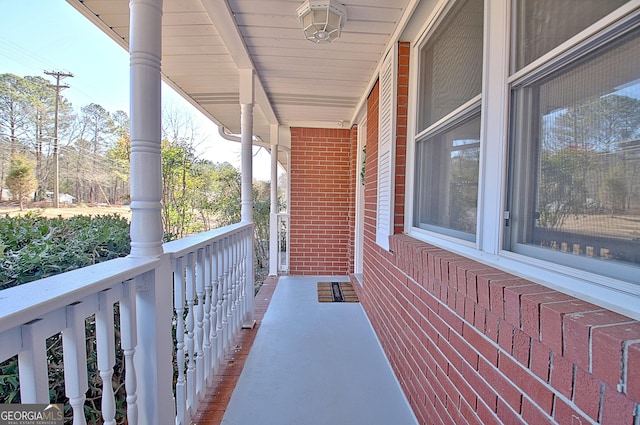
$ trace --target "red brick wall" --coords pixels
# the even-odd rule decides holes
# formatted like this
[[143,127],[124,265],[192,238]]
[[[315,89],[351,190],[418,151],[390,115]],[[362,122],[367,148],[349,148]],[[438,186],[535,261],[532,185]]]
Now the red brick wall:
[[402,233],[404,230],[406,163],[407,129],[408,96],[409,92],[409,67],[410,43],[402,42],[398,45],[397,96],[396,119],[395,171],[395,179],[394,230],[394,234]]
[[636,424],[634,414],[640,402],[640,322],[416,240],[406,235],[393,235],[391,239],[391,252],[383,252],[369,239],[361,301],[420,422],[430,424],[555,423],[565,424],[594,423],[624,425]]
[[296,275],[345,275],[353,271],[348,242],[353,239],[353,231],[349,225],[354,206],[353,186],[355,182],[352,169],[354,148],[353,143],[355,130],[292,128],[291,133],[290,198],[290,273]]
[[421,424],[544,424],[548,423],[638,425],[633,413],[640,411],[640,323],[620,315],[401,234],[390,237],[390,252],[382,250],[375,242],[378,89],[376,85],[368,100],[368,121],[365,199],[365,252],[363,282],[360,299],[406,394]]

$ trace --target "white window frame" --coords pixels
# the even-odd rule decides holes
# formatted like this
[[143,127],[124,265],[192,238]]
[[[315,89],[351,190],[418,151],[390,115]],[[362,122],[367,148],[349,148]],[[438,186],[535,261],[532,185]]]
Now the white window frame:
[[367,133],[367,123],[368,117],[366,108],[363,108],[362,116],[358,119],[357,138],[357,146],[355,178],[355,191],[356,199],[355,214],[354,237],[354,273],[358,279],[358,281],[362,284],[361,276],[363,272],[364,254],[364,210],[365,190],[363,178],[364,167],[366,163],[366,154],[362,151],[366,147]]
[[[484,56],[482,92],[481,139],[477,237],[475,244],[413,227],[414,190],[415,186],[416,120],[418,96],[415,89],[409,91],[408,140],[405,232],[420,240],[457,253],[567,294],[640,320],[640,285],[586,272],[503,250],[504,227],[507,183],[507,157],[510,87],[514,82],[522,80],[524,76],[544,66],[560,56],[572,53],[578,45],[595,34],[619,24],[636,13],[640,14],[640,0],[631,1],[513,74],[509,76],[511,0],[494,1],[485,0],[484,45]],[[453,0],[441,0],[434,8],[418,35],[411,45],[410,68],[410,87],[417,87],[419,80],[419,61],[420,49],[425,39],[452,4]]]
[[[463,104],[428,128],[418,134],[414,139],[414,146],[416,147],[414,155],[417,155],[419,143],[434,143],[430,139],[457,127],[462,123],[475,116],[480,114],[480,123],[482,114],[481,107],[481,95],[478,95]],[[414,227],[429,233],[434,233],[450,239],[454,241],[468,241],[469,244],[474,244],[477,237],[477,232],[471,235],[473,240],[464,232],[451,228],[443,227],[433,224],[426,224],[425,227]],[[413,161],[415,167],[416,161]],[[426,230],[430,228],[434,230]],[[415,193],[413,195],[415,200]]]
[[[482,216],[480,210],[482,201],[483,161],[486,149],[483,139],[485,123],[484,114],[486,99],[482,96],[485,91],[488,58],[485,50],[483,57],[483,75],[482,92],[423,130],[418,131],[419,94],[417,89],[409,90],[407,158],[407,173],[405,198],[407,202],[404,227],[405,232],[417,238],[468,256],[473,256],[481,237],[479,220]],[[415,201],[416,169],[415,159],[417,150],[417,140],[422,138],[426,133],[431,133],[451,121],[462,115],[468,115],[470,110],[480,103],[481,122],[479,186],[477,228],[474,242],[452,236],[448,234],[440,233],[413,226]],[[422,50],[429,38],[446,18],[448,13],[454,6],[457,0],[440,0],[426,20],[415,41],[411,43],[409,86],[419,88],[420,72],[420,58]],[[483,46],[487,44],[487,23],[485,17]],[[487,15],[488,4],[493,0],[484,0],[485,16]]]
[[[499,255],[506,260],[513,261],[520,265],[521,274],[526,273],[533,275],[532,280],[540,281],[545,285],[628,315],[637,319],[640,318],[640,285],[563,265],[542,260],[505,250],[501,250]],[[512,75],[507,80],[509,88],[526,80],[528,76],[538,75],[546,69],[552,69],[555,63],[568,60],[575,55],[585,54],[605,41],[616,37],[617,29],[624,26],[631,20],[640,18],[640,1],[631,1],[618,9]]]

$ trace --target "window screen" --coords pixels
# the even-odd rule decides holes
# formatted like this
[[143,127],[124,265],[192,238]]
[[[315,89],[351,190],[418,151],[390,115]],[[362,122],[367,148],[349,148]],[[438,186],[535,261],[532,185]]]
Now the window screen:
[[623,267],[606,267],[607,262],[640,266],[640,30],[636,29],[601,46],[597,50],[534,81],[514,88],[512,93],[511,184],[509,195],[511,208],[507,245],[514,251],[604,274],[637,281],[637,273]]
[[420,101],[418,125],[420,131],[425,129],[481,93],[482,79],[483,2],[478,0],[468,0],[458,2],[430,37],[420,53]]
[[[480,94],[482,89],[483,49],[483,2],[479,0],[456,1],[420,49],[420,84],[418,112],[419,135],[416,140],[415,189],[413,226],[423,229],[475,242],[477,219],[478,187],[480,140]],[[475,98],[478,102],[469,102]]]
[[512,57],[512,71],[516,71],[532,62],[608,14],[629,0],[514,0],[514,15],[512,23],[514,37]]

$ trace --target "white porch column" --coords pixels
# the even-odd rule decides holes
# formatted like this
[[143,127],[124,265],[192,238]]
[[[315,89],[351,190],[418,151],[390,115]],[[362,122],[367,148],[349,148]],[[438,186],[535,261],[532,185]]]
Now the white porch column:
[[240,93],[241,115],[241,176],[242,180],[241,189],[241,222],[253,222],[253,203],[252,180],[252,163],[253,155],[252,151],[253,129],[254,82],[254,75],[252,69],[240,69]]
[[279,211],[277,191],[278,187],[278,178],[277,174],[278,160],[278,151],[279,129],[279,125],[272,125],[270,137],[271,147],[271,170],[270,219],[270,227],[269,266],[269,275],[274,276],[278,275],[279,242],[278,233],[278,219],[277,215]]
[[162,184],[161,171],[161,76],[160,72],[161,48],[162,0],[130,0],[130,81],[131,85],[130,102],[131,139],[130,182],[132,216],[130,229],[131,241],[131,257],[153,257],[163,254],[162,243],[163,233],[161,217]]
[[176,421],[175,403],[173,394],[172,335],[172,314],[173,310],[172,271],[169,254],[165,254],[156,269],[136,279],[137,292],[136,297],[137,348],[134,355],[134,361],[138,386],[138,424],[143,425],[174,425]]
[[131,252],[131,257],[161,257],[156,269],[137,279],[136,314],[138,344],[134,357],[138,390],[138,423],[150,425],[175,424],[175,410],[172,389],[172,351],[173,345],[171,340],[172,286],[171,270],[168,255],[163,255],[162,239],[163,235],[161,216],[162,183],[161,174],[161,77],[160,73],[161,53],[162,0],[130,0],[130,70],[131,92],[130,96],[131,142]]
[[[253,222],[253,211],[252,164],[253,154],[252,150],[253,144],[253,117],[254,95],[254,71],[251,69],[239,69],[240,77],[241,130],[241,220],[244,224]],[[246,295],[245,300],[246,304],[245,313],[245,317],[243,317],[243,327],[252,327],[256,323],[253,319],[254,310],[253,306],[254,296],[254,243],[252,234],[248,248],[248,253],[246,261]]]

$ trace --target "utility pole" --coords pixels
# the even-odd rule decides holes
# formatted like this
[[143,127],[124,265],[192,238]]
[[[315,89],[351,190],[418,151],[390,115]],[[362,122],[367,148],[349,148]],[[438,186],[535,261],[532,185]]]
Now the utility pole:
[[56,78],[56,85],[51,87],[56,89],[55,110],[55,119],[54,142],[54,187],[53,208],[59,208],[59,154],[58,150],[59,145],[58,134],[58,115],[60,91],[65,88],[70,87],[67,85],[61,85],[61,79],[68,77],[73,77],[73,74],[53,71],[44,71],[45,74]]

